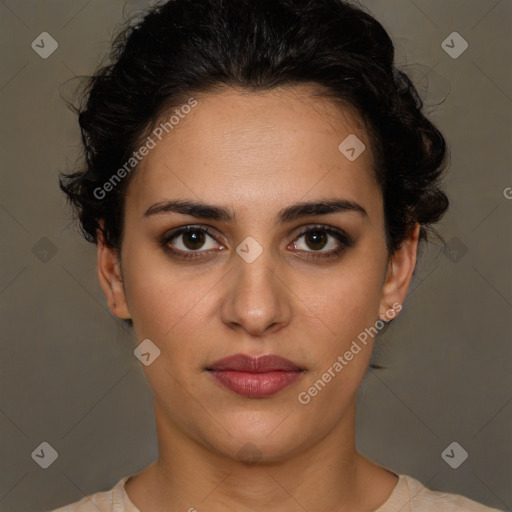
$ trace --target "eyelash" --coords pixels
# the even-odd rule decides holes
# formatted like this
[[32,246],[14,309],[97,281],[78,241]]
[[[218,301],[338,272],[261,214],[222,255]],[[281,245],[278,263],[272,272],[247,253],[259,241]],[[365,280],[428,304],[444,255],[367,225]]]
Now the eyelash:
[[[354,246],[355,242],[350,236],[341,230],[329,226],[315,225],[306,228],[299,233],[294,241],[311,232],[322,232],[331,235],[340,243],[339,247],[328,252],[316,251],[305,251],[308,255],[304,257],[307,259],[331,258],[339,255],[346,249]],[[169,234],[164,235],[159,241],[160,245],[172,256],[182,259],[194,259],[204,257],[204,253],[208,254],[215,250],[199,251],[183,251],[178,249],[172,248],[169,244],[172,240],[180,236],[189,232],[203,232],[217,241],[213,233],[205,226],[197,226],[191,225],[180,228]]]

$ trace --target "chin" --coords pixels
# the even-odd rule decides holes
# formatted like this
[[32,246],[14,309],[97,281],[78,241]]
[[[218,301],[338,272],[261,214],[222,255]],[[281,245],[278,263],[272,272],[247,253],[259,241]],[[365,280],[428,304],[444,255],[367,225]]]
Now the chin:
[[272,416],[271,421],[266,421],[260,417],[256,419],[255,415],[248,415],[244,421],[221,423],[232,436],[223,430],[223,435],[212,438],[212,431],[205,432],[204,441],[209,449],[225,457],[248,463],[274,463],[284,461],[306,448],[305,443],[311,443],[311,436],[303,429],[299,429],[299,422],[292,420],[293,414],[289,416],[290,422],[287,426],[287,420],[283,421],[286,415],[281,414],[279,418]]

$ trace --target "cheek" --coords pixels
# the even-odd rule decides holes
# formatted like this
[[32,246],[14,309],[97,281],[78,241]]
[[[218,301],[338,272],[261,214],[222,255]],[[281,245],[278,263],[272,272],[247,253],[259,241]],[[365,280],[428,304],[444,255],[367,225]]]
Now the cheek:
[[[366,266],[362,265],[340,270],[335,276],[323,281],[322,294],[318,289],[314,292],[316,299],[309,302],[308,306],[314,307],[314,314],[308,313],[311,323],[308,327],[311,333],[316,332],[317,336],[310,337],[318,341],[310,345],[309,349],[312,365],[312,372],[299,391],[303,393],[298,398],[301,407],[306,404],[305,410],[313,417],[321,415],[327,423],[337,421],[354,396],[367,370],[371,356],[374,340],[372,329],[378,319],[382,275],[377,265]],[[323,337],[318,329],[328,334]],[[314,330],[313,321],[316,326]]]
[[143,338],[160,339],[173,328],[192,306],[191,302],[195,294],[184,276],[177,267],[173,268],[157,250],[152,251],[141,248],[134,249],[133,245],[127,239],[125,252],[124,271],[126,296],[138,341]]
[[383,276],[380,263],[354,255],[353,259],[325,274],[310,276],[297,282],[295,286],[300,292],[299,296],[309,311],[313,313],[319,323],[323,323],[328,330],[335,334],[337,340],[346,340],[357,335],[369,325],[373,325],[378,318]]
[[[201,338],[200,333],[206,331],[202,326],[211,320],[213,308],[211,301],[215,295],[215,284],[222,287],[222,282],[215,273],[206,269],[200,272],[191,273],[185,266],[176,265],[154,252],[140,250],[130,252],[126,250],[127,257],[125,274],[126,284],[125,288],[135,334],[138,343],[147,338],[151,339],[160,349],[168,364],[174,364],[189,357],[193,359],[194,351],[201,353],[201,347],[196,346]],[[179,357],[173,356],[178,352]]]
[[[192,270],[185,265],[176,265],[157,249],[144,248],[143,244],[127,238],[123,261],[126,294],[138,343],[147,337],[159,345],[165,345],[171,352],[179,339],[182,350],[192,349],[196,337],[213,325],[219,325],[218,311],[220,302],[230,299],[222,293],[231,276],[221,276],[225,272],[206,268]],[[321,269],[306,265],[293,268],[286,266],[282,268],[281,276],[292,293],[282,295],[281,300],[288,301],[295,313],[290,327],[301,325],[326,341],[316,348],[330,353],[348,343],[368,326],[373,325],[378,318],[384,263],[378,252],[370,250],[368,242],[361,247],[346,254],[340,263]]]

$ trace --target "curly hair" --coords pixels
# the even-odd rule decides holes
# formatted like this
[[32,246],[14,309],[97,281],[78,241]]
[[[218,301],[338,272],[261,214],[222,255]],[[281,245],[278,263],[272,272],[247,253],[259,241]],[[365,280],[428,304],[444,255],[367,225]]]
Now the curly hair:
[[440,180],[446,164],[446,143],[442,134],[422,113],[423,103],[409,77],[394,65],[394,46],[384,27],[361,7],[343,0],[172,0],[149,10],[140,18],[124,27],[113,43],[110,64],[103,66],[89,79],[82,103],[78,110],[85,160],[83,168],[71,174],[60,174],[59,183],[78,217],[82,233],[89,242],[97,243],[97,229],[102,231],[107,246],[120,251],[123,234],[124,201],[132,173],[99,199],[97,192],[131,157],[143,139],[169,109],[182,104],[195,93],[214,92],[222,87],[242,88],[251,91],[263,91],[289,85],[316,84],[330,98],[355,108],[367,128],[375,161],[375,172],[383,197],[387,247],[390,254],[399,247],[416,223],[420,223],[420,240],[428,238],[433,229],[431,225],[439,220],[448,208],[448,198],[441,189]]

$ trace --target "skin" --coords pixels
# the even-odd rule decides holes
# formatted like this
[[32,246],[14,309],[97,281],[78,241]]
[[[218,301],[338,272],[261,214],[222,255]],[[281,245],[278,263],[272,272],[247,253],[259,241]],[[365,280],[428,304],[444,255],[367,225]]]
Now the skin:
[[[355,452],[355,395],[370,361],[373,338],[306,406],[298,402],[298,393],[308,390],[364,330],[405,299],[416,261],[419,224],[390,258],[386,250],[382,194],[372,171],[373,159],[368,135],[355,112],[314,96],[314,86],[302,85],[260,93],[230,89],[194,96],[199,104],[144,158],[127,190],[121,257],[105,244],[99,231],[97,275],[114,315],[133,320],[137,344],[148,337],[161,351],[160,357],[143,369],[153,392],[160,458],[125,484],[132,502],[143,512],[162,510],[255,511],[374,511],[387,500],[397,483],[397,476]],[[279,354],[307,370],[295,384],[266,399],[246,399],[222,387],[204,369],[218,359],[237,353],[254,355]],[[189,225],[209,226],[215,239],[205,235],[201,258],[186,260],[171,257],[157,241],[175,228]],[[171,212],[145,217],[144,212],[155,203],[176,199],[196,201],[225,207],[235,214],[234,221],[207,220]],[[317,216],[305,216],[283,224],[278,221],[278,211],[298,202],[336,199],[355,201],[367,211],[366,216],[350,210]],[[356,243],[333,258],[306,259],[309,254],[327,253],[340,244],[328,233],[324,245],[299,234],[303,227],[320,225],[343,229]],[[349,161],[337,147],[351,133],[365,143],[366,149],[355,161]],[[253,262],[248,264],[235,250],[248,235],[258,241],[264,252]],[[168,243],[178,249],[193,252],[182,236]],[[251,464],[241,458],[251,445],[259,460]]]

